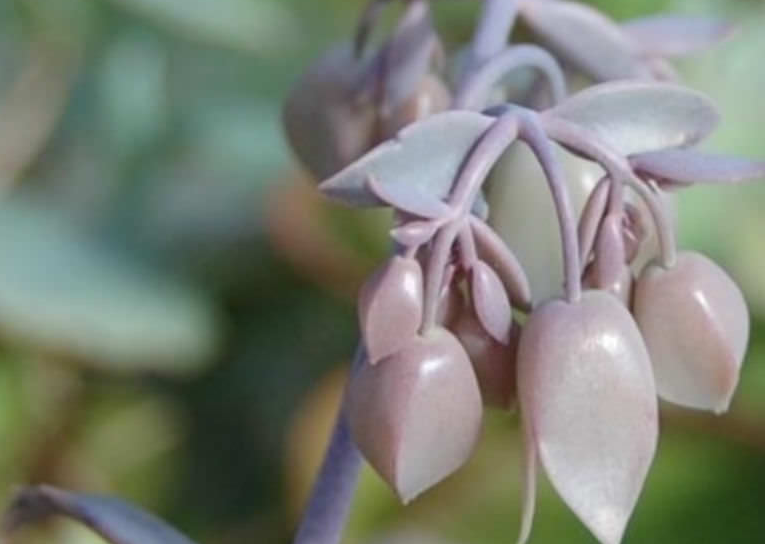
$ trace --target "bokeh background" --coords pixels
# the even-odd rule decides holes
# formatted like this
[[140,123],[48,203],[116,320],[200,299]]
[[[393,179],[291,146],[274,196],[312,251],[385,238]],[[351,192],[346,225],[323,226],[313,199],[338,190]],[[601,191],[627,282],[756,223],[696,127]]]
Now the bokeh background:
[[[286,147],[280,123],[280,102],[302,68],[337,38],[350,36],[361,0],[0,0],[0,499],[8,499],[14,484],[43,481],[72,488],[121,495],[160,514],[202,543],[288,543],[324,446],[355,339],[353,296],[362,279],[386,251],[386,213],[359,214],[332,206],[320,199]],[[765,184],[727,188],[693,188],[679,196],[682,243],[716,257],[744,287],[753,314],[752,343],[732,411],[721,418],[664,407],[660,449],[625,543],[765,543]],[[492,412],[479,450],[467,468],[404,510],[368,469],[352,514],[347,543],[392,543],[397,533],[408,543],[494,544],[512,541],[518,527],[520,458],[516,416]],[[708,53],[679,64],[688,82],[718,100],[725,122],[707,148],[765,157],[763,89],[765,85],[765,5],[757,0],[598,0],[597,5],[618,19],[663,10],[724,15],[741,24],[739,35]],[[594,542],[543,481],[533,544]],[[466,41],[479,3],[466,0],[436,2],[437,22],[452,44]],[[90,544],[101,540],[71,523],[61,522],[25,533],[20,541],[33,543]]]

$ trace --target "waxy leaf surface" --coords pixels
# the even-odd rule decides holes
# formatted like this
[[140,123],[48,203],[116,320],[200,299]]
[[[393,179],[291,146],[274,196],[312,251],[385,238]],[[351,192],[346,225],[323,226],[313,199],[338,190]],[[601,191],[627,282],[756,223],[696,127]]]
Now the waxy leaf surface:
[[545,112],[543,116],[566,120],[586,129],[620,153],[627,155],[663,149],[688,146],[696,143],[711,133],[720,119],[714,105],[706,96],[696,91],[672,84],[634,81],[623,81],[598,85],[574,95],[554,108]]
[[690,149],[668,149],[638,154],[630,157],[630,162],[637,173],[665,185],[688,185],[696,183],[733,183],[752,180],[765,177],[765,162],[752,160],[744,158],[705,153]]
[[401,185],[411,187],[413,191],[440,199],[447,198],[464,159],[477,140],[495,119],[474,112],[464,111],[450,111],[431,116],[400,131],[395,139],[381,143],[364,156],[321,184],[320,189],[331,198],[352,206],[361,207],[383,206],[387,205],[367,188],[367,177],[372,176],[382,186]]
[[640,44],[641,52],[646,55],[658,57],[677,57],[684,56],[701,51],[710,47],[734,33],[735,26],[726,21],[711,17],[671,15],[653,15],[631,20],[622,24],[623,31],[635,42]]
[[489,335],[502,344],[506,345],[509,341],[509,336],[512,323],[512,308],[503,284],[495,272],[488,264],[479,260],[473,265],[471,281],[471,292],[473,303],[478,319]]

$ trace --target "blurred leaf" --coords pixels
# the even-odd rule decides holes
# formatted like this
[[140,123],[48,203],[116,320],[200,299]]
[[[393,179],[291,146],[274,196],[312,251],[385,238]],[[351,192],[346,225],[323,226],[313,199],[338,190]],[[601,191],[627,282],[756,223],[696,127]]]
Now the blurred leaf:
[[250,52],[271,55],[293,46],[301,39],[291,12],[283,4],[269,0],[216,0],[212,2],[208,0],[110,0],[115,4],[167,26],[194,39]]
[[7,339],[41,350],[84,360],[96,366],[117,371],[153,370],[176,375],[198,370],[215,352],[219,333],[215,309],[202,294],[182,284],[157,275],[84,238],[72,227],[41,209],[12,200],[0,205],[0,252],[4,256],[0,271],[0,328]]

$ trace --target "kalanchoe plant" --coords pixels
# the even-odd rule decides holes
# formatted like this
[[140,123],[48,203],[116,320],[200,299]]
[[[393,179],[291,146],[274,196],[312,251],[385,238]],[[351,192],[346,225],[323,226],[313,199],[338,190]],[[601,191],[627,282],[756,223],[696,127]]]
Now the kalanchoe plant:
[[[735,390],[748,339],[749,317],[741,292],[723,270],[699,253],[677,250],[665,192],[701,183],[732,183],[765,176],[765,163],[708,154],[694,149],[719,123],[715,107],[704,95],[684,87],[667,59],[700,51],[730,34],[730,25],[711,19],[658,16],[618,24],[586,5],[558,0],[485,0],[472,43],[452,59],[446,59],[426,0],[408,0],[392,35],[373,52],[368,40],[389,0],[372,0],[362,14],[354,41],[331,49],[296,84],[285,103],[285,129],[294,150],[329,198],[357,208],[387,206],[395,210],[392,254],[361,288],[358,309],[361,337],[350,379],[325,458],[294,544],[339,544],[364,458],[406,503],[458,470],[468,459],[480,435],[483,406],[520,410],[525,444],[524,495],[520,542],[528,540],[532,526],[538,464],[543,468],[559,495],[602,544],[620,543],[652,461],[658,438],[658,397],[691,408],[724,413]],[[86,524],[114,544],[187,544],[189,540],[158,520],[116,499],[81,495],[43,486],[20,489],[7,512],[1,530],[6,534],[56,513]],[[536,274],[514,248],[517,239],[493,228],[507,223],[502,204],[485,197],[484,185],[512,187],[524,180],[498,162],[523,152],[548,188],[560,248],[539,244],[537,251],[560,256],[562,288],[536,281]],[[507,43],[515,22],[519,17],[545,46]],[[595,85],[571,95],[567,90],[570,74],[582,75]],[[570,174],[574,163],[597,174],[588,186]],[[512,79],[529,67],[537,78]],[[447,85],[446,68],[457,75]],[[534,233],[519,233],[534,243]]]

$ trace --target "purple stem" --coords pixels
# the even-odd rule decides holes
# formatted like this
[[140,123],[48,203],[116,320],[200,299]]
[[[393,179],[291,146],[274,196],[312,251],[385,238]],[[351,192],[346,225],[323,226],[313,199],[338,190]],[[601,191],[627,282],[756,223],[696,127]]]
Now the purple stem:
[[460,79],[464,80],[491,58],[504,49],[507,44],[518,11],[517,0],[483,0],[483,8],[478,25],[477,25],[464,69]]
[[448,261],[452,245],[471,209],[474,201],[489,172],[505,150],[517,138],[518,126],[515,111],[511,111],[498,118],[483,134],[469,155],[455,184],[449,202],[454,211],[454,218],[436,236],[434,246],[428,263],[425,285],[424,314],[421,332],[425,333],[436,325],[439,296],[443,280],[443,272]]
[[559,225],[564,263],[565,290],[567,301],[572,302],[579,301],[581,294],[580,267],[576,218],[569,197],[562,165],[556,154],[552,142],[548,137],[543,128],[538,114],[530,110],[522,110],[520,134],[521,139],[527,143],[536,156],[546,176],[555,207]]
[[391,0],[371,0],[367,5],[361,15],[358,23],[354,40],[354,53],[356,58],[360,58],[362,54],[372,30],[376,25],[386,5]]
[[[339,544],[346,524],[362,464],[362,457],[352,439],[346,412],[345,394],[344,396],[327,450],[294,540],[293,544]],[[351,370],[351,375],[364,363],[365,355],[363,348],[359,347],[356,351]]]
[[538,46],[526,44],[521,44],[507,48],[489,59],[462,80],[454,101],[454,108],[465,109],[482,110],[486,105],[491,89],[512,71],[519,68],[528,67],[534,68],[541,72],[547,79],[552,93],[554,104],[560,102],[566,95],[566,85],[565,76],[557,61],[550,53]]
[[586,267],[587,261],[593,249],[594,243],[603,218],[607,208],[608,200],[610,196],[609,186],[611,185],[611,178],[607,175],[599,180],[590,194],[583,210],[579,221],[578,232],[580,264],[582,271]]
[[659,242],[662,263],[665,268],[669,268],[673,266],[676,260],[676,246],[673,227],[659,197],[657,187],[649,187],[634,174],[626,157],[622,156],[590,131],[565,120],[549,116],[543,116],[542,120],[543,128],[552,139],[572,149],[598,163],[607,171],[612,180],[622,183],[627,183],[647,205],[656,229]]

